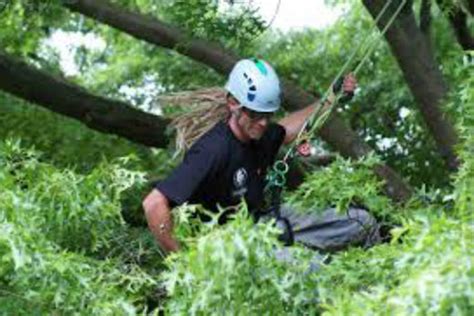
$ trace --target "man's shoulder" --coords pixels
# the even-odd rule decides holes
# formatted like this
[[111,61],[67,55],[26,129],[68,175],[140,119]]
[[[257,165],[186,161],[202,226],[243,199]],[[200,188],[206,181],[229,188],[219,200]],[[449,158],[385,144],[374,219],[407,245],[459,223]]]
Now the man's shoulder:
[[229,137],[229,133],[227,125],[223,122],[218,122],[208,131],[199,138],[193,145],[190,149],[190,151],[198,149],[205,150],[210,154],[222,154],[226,152],[229,147],[228,145],[230,140]]
[[278,144],[278,147],[282,143],[285,137],[286,133],[285,128],[281,125],[277,123],[272,123],[268,126],[267,130],[260,141],[261,144],[270,143],[268,142],[272,143],[274,142]]
[[285,132],[285,128],[280,124],[276,122],[271,122],[268,127],[267,132],[274,133],[280,133]]

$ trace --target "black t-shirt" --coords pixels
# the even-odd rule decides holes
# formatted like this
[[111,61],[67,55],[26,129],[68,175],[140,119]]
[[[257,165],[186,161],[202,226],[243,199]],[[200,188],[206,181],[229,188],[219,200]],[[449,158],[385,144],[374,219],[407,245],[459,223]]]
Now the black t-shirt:
[[243,143],[237,139],[227,124],[219,121],[210,131],[205,134],[189,149],[180,165],[164,180],[156,183],[155,187],[167,197],[173,207],[187,201],[193,204],[202,204],[206,209],[217,210],[217,204],[223,207],[237,205],[243,197],[251,210],[259,210],[262,206],[266,172],[268,167],[272,165],[285,136],[285,129],[280,125],[271,123],[260,140]]

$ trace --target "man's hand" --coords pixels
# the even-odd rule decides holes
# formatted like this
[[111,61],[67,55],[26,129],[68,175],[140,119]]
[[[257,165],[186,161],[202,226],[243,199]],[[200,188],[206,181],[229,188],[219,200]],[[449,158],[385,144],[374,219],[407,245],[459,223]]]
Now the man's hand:
[[355,90],[357,87],[357,81],[355,77],[352,73],[350,73],[346,76],[345,76],[343,84],[343,93],[345,94],[349,94],[349,93],[353,95]]
[[347,103],[353,98],[355,89],[357,88],[357,81],[355,77],[352,73],[347,74],[342,80],[342,78],[338,79],[334,85],[333,86],[333,93],[335,94],[339,93],[342,88],[342,95],[339,100],[340,103]]

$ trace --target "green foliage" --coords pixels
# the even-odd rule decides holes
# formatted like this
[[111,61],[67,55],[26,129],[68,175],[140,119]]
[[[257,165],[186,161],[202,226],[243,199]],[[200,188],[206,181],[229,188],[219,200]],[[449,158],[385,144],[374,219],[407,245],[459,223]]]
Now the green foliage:
[[[61,116],[46,110],[34,107],[26,103],[5,94],[0,94],[0,139],[5,139],[13,137],[20,137],[24,147],[33,147],[42,153],[36,158],[40,161],[45,161],[59,168],[67,168],[56,182],[52,182],[53,187],[60,186],[63,180],[75,172],[89,175],[88,185],[94,186],[93,173],[104,166],[109,166],[105,162],[121,159],[122,163],[131,169],[148,173],[147,180],[155,180],[164,177],[176,165],[177,161],[172,151],[164,149],[152,149],[141,145],[135,144],[116,136],[103,134],[89,129],[78,122]],[[143,226],[144,218],[141,207],[141,201],[150,188],[149,183],[141,181],[130,187],[121,195],[121,210],[127,222]],[[81,186],[85,184],[81,182],[75,185]],[[45,188],[45,190],[57,190],[53,188]],[[115,171],[110,170],[112,175]],[[67,193],[61,191],[62,195]],[[77,220],[82,220],[78,216]],[[46,194],[45,199],[49,198]],[[91,197],[86,200],[90,201]]]
[[[248,215],[243,205],[233,220],[224,227],[217,227],[211,224],[202,227],[199,235],[187,238],[186,249],[177,255],[168,256],[166,263],[170,270],[161,275],[170,297],[165,310],[172,315],[228,314],[233,315],[280,315],[284,314],[299,315],[311,304],[313,293],[307,282],[306,265],[313,255],[310,250],[299,248],[291,248],[292,259],[288,261],[276,259],[276,248],[281,247],[276,239],[278,230],[271,225],[261,223],[255,226],[252,220]],[[177,225],[185,224],[187,216],[177,216],[185,219]]]
[[356,161],[347,160],[339,157],[330,165],[320,171],[310,174],[306,177],[304,182],[296,191],[291,193],[287,198],[288,202],[297,206],[301,209],[321,211],[329,207],[335,206],[340,212],[345,212],[351,204],[361,205],[378,215],[388,215],[393,211],[393,207],[390,201],[387,197],[382,195],[382,183],[375,175],[372,170],[375,165],[381,162],[374,156],[370,156],[366,158]]
[[460,8],[464,9],[467,11],[468,4],[467,0],[442,0],[438,2],[439,8],[447,14],[452,14],[452,13],[455,9]]
[[473,228],[468,222],[441,214],[433,209],[417,210],[412,218],[406,220],[403,226],[393,231],[395,237],[390,244],[377,246],[366,252],[354,250],[336,255],[330,265],[324,266],[318,275],[318,291],[327,315],[382,315],[386,314],[405,315],[470,315],[474,309],[472,291],[474,283],[474,272],[472,261],[474,257],[473,246]]
[[258,10],[249,6],[240,6],[236,4],[226,9],[228,10],[223,10],[223,4],[218,1],[202,0],[179,1],[172,1],[167,10],[172,21],[188,30],[190,36],[195,36],[219,42],[227,46],[242,49],[251,45],[256,38],[265,30],[265,23],[258,14]]
[[[121,236],[122,242],[127,243],[127,229],[121,216],[120,198],[125,189],[142,183],[144,174],[126,169],[121,161],[111,164],[103,163],[86,175],[79,175],[69,170],[59,170],[48,164],[40,162],[35,151],[21,148],[18,141],[0,142],[0,185],[2,192],[0,199],[0,297],[2,313],[28,314],[35,313],[60,313],[111,314],[134,314],[145,308],[146,299],[151,295],[157,285],[155,280],[135,263],[125,261],[122,256],[106,256],[99,260],[84,255],[94,255],[112,248],[116,243],[115,238]],[[152,258],[157,256],[141,252],[140,258]],[[133,244],[138,245],[137,239]]]
[[36,54],[42,39],[50,34],[51,29],[64,23],[66,16],[57,5],[57,0],[48,0],[44,1],[36,0],[5,0],[0,2],[0,40],[2,49],[9,53],[28,58],[34,61],[47,64],[48,62]]
[[284,260],[276,259],[275,253],[282,246],[276,242],[276,231],[269,223],[254,225],[246,215],[245,208],[241,209],[233,221],[220,228],[210,224],[200,226],[199,234],[195,234],[195,222],[189,220],[189,214],[194,209],[186,207],[175,213],[179,227],[185,226],[186,246],[184,250],[167,258],[166,263],[169,270],[162,275],[169,297],[165,308],[168,313],[180,315],[186,314],[275,315],[300,314],[311,315],[383,315],[387,314],[406,315],[470,315],[474,309],[473,289],[474,283],[474,270],[472,263],[474,256],[474,231],[471,223],[472,217],[460,217],[447,214],[440,205],[407,210],[399,227],[393,229],[391,242],[368,249],[354,248],[332,255],[329,263],[311,255],[309,250],[298,247],[290,249],[291,255]]
[[[122,268],[118,262],[101,262],[89,259],[79,255],[65,252],[49,252],[44,248],[32,248],[30,253],[26,252],[21,254],[22,259],[31,259],[22,266],[18,266],[6,276],[6,290],[0,291],[0,300],[2,304],[2,312],[9,314],[24,315],[49,313],[70,314],[76,313],[98,315],[134,315],[140,310],[135,307],[134,303],[142,302],[145,293],[151,291],[156,282],[152,278],[139,270],[131,271]],[[3,265],[8,264],[9,254],[2,251]],[[16,248],[9,248],[12,253]],[[10,240],[4,240],[6,244]]]
[[[4,216],[10,221],[33,227],[40,233],[65,249],[80,251],[95,251],[114,235],[114,230],[123,224],[121,217],[120,196],[122,192],[132,186],[144,182],[144,174],[127,170],[117,164],[106,164],[100,165],[89,174],[84,176],[78,175],[69,170],[59,171],[53,167],[38,161],[38,155],[30,150],[24,151],[17,142],[8,141],[0,146],[0,160],[2,179],[9,185],[4,187],[4,193],[2,197],[2,208]],[[101,217],[101,221],[96,220]]]
[[[452,112],[456,112],[458,117],[457,128],[460,134],[461,142],[458,152],[462,164],[454,182],[455,189],[454,193],[456,200],[457,211],[467,216],[474,214],[474,123],[474,79],[472,75],[468,75],[474,70],[474,65],[470,62],[466,62],[463,68],[459,70],[462,74],[466,74],[465,80],[453,94],[449,106]],[[474,55],[471,51],[471,57]]]

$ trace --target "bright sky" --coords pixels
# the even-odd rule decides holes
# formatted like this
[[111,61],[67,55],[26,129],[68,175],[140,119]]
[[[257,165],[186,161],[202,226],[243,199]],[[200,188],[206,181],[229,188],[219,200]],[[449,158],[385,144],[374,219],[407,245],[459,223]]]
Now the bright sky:
[[[305,27],[316,28],[322,28],[334,23],[342,12],[342,10],[333,8],[326,5],[324,0],[246,0],[255,4],[255,6],[260,8],[260,11],[265,20],[270,21],[275,14],[275,12],[278,12],[274,21],[271,27],[280,29],[284,31],[300,29]],[[280,1],[280,5],[278,11],[277,10]]]

